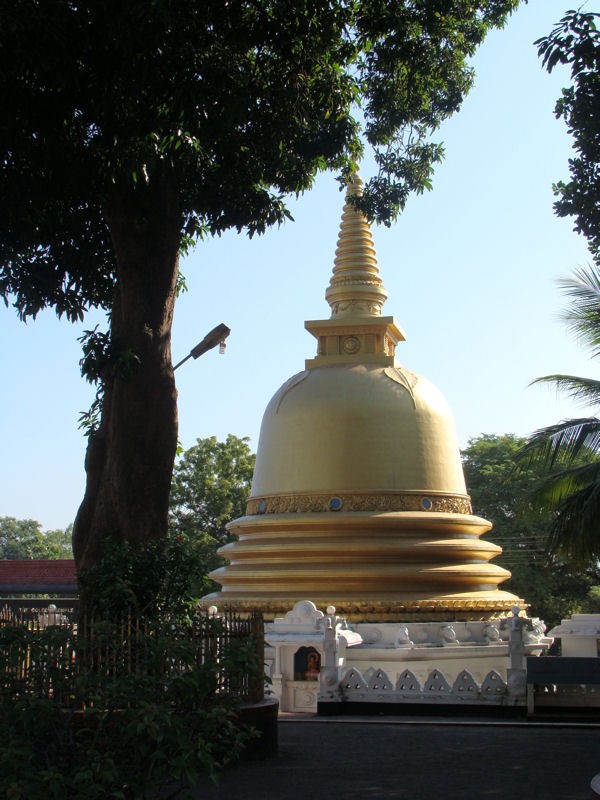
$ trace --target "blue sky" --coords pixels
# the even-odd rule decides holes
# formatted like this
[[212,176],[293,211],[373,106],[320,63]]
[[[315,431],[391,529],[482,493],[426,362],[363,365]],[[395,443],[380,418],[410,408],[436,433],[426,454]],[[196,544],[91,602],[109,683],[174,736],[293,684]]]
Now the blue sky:
[[[505,30],[491,33],[475,58],[476,84],[459,113],[444,125],[437,137],[445,143],[446,161],[437,168],[432,192],[411,199],[404,214],[392,228],[375,227],[373,232],[382,276],[389,297],[383,313],[395,315],[408,338],[397,350],[398,361],[439,386],[453,409],[461,445],[482,433],[528,433],[538,427],[581,413],[581,409],[545,387],[527,387],[532,378],[550,373],[593,374],[591,362],[558,319],[565,304],[555,281],[590,261],[585,241],[572,231],[572,220],[558,220],[553,213],[552,182],[567,177],[571,145],[563,124],[553,117],[554,104],[568,75],[543,73],[532,42],[548,32],[569,6],[567,0],[531,0],[513,16]],[[181,442],[188,448],[200,437],[249,436],[255,449],[263,410],[275,390],[315,354],[314,340],[303,328],[304,320],[329,317],[324,294],[331,272],[343,200],[333,175],[322,175],[312,191],[290,205],[295,221],[254,240],[234,233],[201,243],[182,266],[190,290],[178,300],[173,331],[173,358],[179,361],[212,326],[224,321],[232,330],[225,356],[213,351],[185,365],[177,372]],[[0,516],[37,519],[46,528],[64,527],[73,520],[83,493],[85,440],[77,425],[79,412],[89,407],[93,392],[79,375],[80,348],[76,336],[99,321],[93,314],[80,328],[60,321],[49,311],[24,326],[11,308],[0,308],[0,354],[3,370],[0,404],[2,455],[0,466]],[[366,179],[372,174],[373,163],[368,157],[360,170]]]

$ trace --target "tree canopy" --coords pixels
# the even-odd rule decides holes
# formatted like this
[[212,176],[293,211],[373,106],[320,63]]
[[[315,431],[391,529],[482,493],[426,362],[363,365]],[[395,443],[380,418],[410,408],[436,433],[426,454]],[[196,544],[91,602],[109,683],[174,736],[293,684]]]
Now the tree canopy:
[[177,461],[174,469],[170,501],[170,525],[172,530],[191,535],[206,534],[220,545],[230,540],[225,525],[233,519],[244,515],[247,501],[250,494],[255,458],[249,446],[247,437],[241,438],[229,434],[224,442],[219,442],[215,436],[197,440],[195,445],[184,452]]
[[[584,566],[597,563],[600,556],[600,419],[594,415],[564,420],[536,431],[529,437],[519,456],[521,469],[528,470],[533,466],[544,476],[539,482],[533,500],[552,514],[549,543],[549,550],[572,565]],[[565,293],[572,299],[564,317],[571,327],[589,348],[594,358],[600,356],[600,267],[590,268],[575,271],[574,277],[561,281]],[[534,383],[547,383],[597,411],[600,403],[600,383],[597,379],[562,374],[539,377]]]
[[526,440],[513,434],[483,434],[478,437],[470,439],[467,446],[461,453],[465,478],[475,513],[491,521],[494,526],[489,538],[503,548],[503,553],[498,559],[498,563],[511,570],[516,566],[528,563],[546,564],[547,558],[546,546],[549,533],[549,520],[533,513],[529,499],[532,488],[539,479],[539,471],[532,467],[527,470],[517,471],[518,456]]
[[490,540],[502,547],[503,551],[496,563],[510,570],[512,577],[503,587],[530,603],[530,613],[543,619],[550,628],[575,612],[598,611],[597,591],[600,575],[596,564],[590,563],[583,569],[574,569],[547,549],[552,526],[552,518],[532,497],[533,490],[546,475],[544,465],[535,462],[524,468],[520,463],[520,454],[527,439],[510,434],[483,434],[470,440],[462,455],[467,488],[472,500],[474,512],[493,522],[493,528],[489,535]]
[[[586,236],[595,264],[576,270],[572,277],[559,281],[570,302],[564,317],[569,328],[589,350],[592,358],[600,356],[600,32],[597,27],[600,13],[580,10],[567,12],[551,33],[536,42],[544,66],[550,73],[558,64],[569,65],[572,84],[563,89],[555,108],[556,117],[564,119],[573,138],[575,156],[569,160],[570,181],[556,183],[553,190],[558,198],[554,206],[557,216],[574,216],[575,230]],[[532,499],[552,515],[549,542],[549,551],[574,567],[596,566],[600,553],[600,421],[596,415],[565,420],[535,431],[528,439],[519,457],[520,470],[528,470],[533,466],[544,474]],[[600,382],[593,378],[561,374],[540,377],[533,383],[549,383],[597,412],[600,396]]]
[[180,254],[200,237],[233,228],[254,234],[289,217],[284,197],[309,189],[317,172],[331,168],[348,178],[366,143],[374,149],[379,172],[367,184],[362,206],[370,216],[389,223],[404,205],[410,192],[429,188],[433,164],[441,159],[442,149],[428,138],[458,108],[474,77],[468,60],[491,26],[501,26],[520,0],[215,0],[143,0],[40,3],[25,0],[0,3],[0,90],[10,111],[0,119],[0,196],[7,198],[0,221],[0,295],[26,319],[48,306],[70,319],[79,319],[92,305],[110,310],[110,334],[90,336],[83,364],[85,375],[101,384],[99,425],[91,430],[86,459],[87,487],[74,525],[74,550],[79,570],[88,567],[101,555],[104,542],[115,537],[136,543],[166,535],[170,481],[177,441],[176,393],[171,360],[170,339]]
[[600,32],[597,27],[600,16],[600,12],[590,12],[582,9],[569,11],[547,36],[540,39],[536,42],[544,66],[550,73],[559,64],[568,65],[571,73],[572,85],[564,88],[555,108],[556,117],[564,120],[572,137],[575,156],[569,160],[570,181],[558,181],[553,188],[558,198],[554,206],[558,217],[571,216],[575,217],[575,229],[586,237],[594,259],[598,262],[600,258]]
[[71,534],[71,525],[65,530],[57,529],[44,532],[40,523],[32,519],[21,520],[11,517],[0,517],[0,559],[16,560],[33,559],[72,559]]
[[[112,307],[116,270],[112,228],[122,206],[151,204],[154,190],[161,194],[164,214],[170,199],[184,247],[196,236],[235,228],[258,232],[286,218],[284,195],[309,189],[317,171],[327,168],[351,170],[362,149],[361,133],[376,150],[380,174],[367,185],[365,201],[373,215],[389,221],[403,205],[409,192],[429,186],[431,166],[442,155],[439,147],[426,143],[427,136],[459,107],[474,78],[468,60],[491,26],[501,25],[519,0],[360,0],[275,0],[223,2],[182,0],[141,1],[92,0],[86,3],[37,3],[21,0],[0,5],[0,85],[12,108],[0,125],[0,192],[11,200],[0,223],[0,289],[25,318],[49,305],[70,318],[77,318],[90,306]],[[364,124],[357,122],[359,104]]]
[[231,520],[244,515],[248,498],[250,494],[255,458],[248,444],[249,440],[229,434],[224,441],[218,441],[215,436],[197,440],[196,444],[182,453],[176,461],[172,481],[169,511],[169,529],[171,538],[187,543],[188,550],[195,558],[197,574],[194,588],[197,598],[216,589],[216,585],[207,575],[226,562],[216,553],[220,546],[231,539],[225,527]]

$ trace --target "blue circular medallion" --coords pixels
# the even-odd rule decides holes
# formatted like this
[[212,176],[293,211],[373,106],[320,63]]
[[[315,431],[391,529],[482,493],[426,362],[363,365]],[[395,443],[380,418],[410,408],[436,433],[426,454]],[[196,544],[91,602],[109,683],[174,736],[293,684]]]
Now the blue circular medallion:
[[332,511],[339,511],[342,507],[343,503],[341,498],[337,497],[332,497],[329,501],[329,509]]
[[266,505],[265,501],[260,501],[258,504],[258,512],[262,514],[263,513],[266,511]]
[[428,498],[422,498],[421,501],[421,505],[423,509],[427,511],[431,510],[432,506],[432,501]]

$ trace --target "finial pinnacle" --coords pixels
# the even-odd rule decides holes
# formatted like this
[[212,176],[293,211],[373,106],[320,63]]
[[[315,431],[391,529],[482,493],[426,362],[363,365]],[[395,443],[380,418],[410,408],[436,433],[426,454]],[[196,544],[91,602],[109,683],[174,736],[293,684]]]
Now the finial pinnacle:
[[356,315],[381,316],[383,303],[388,298],[379,273],[376,254],[369,223],[364,214],[355,207],[349,198],[362,195],[363,181],[356,171],[349,180],[339,233],[332,277],[326,292],[326,299],[332,309],[332,317]]
[[363,193],[363,188],[364,184],[362,179],[358,171],[355,171],[350,178],[347,185],[346,196],[354,195],[361,196]]

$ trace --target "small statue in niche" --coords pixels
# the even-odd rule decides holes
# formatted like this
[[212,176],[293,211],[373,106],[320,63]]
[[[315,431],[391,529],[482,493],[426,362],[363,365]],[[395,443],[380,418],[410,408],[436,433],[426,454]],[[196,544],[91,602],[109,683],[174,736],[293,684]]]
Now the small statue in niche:
[[294,654],[294,679],[302,681],[317,681],[319,678],[321,662],[321,655],[316,648],[303,646]]
[[313,651],[308,654],[307,659],[307,668],[304,674],[305,680],[318,680],[320,671],[319,656],[317,652]]

